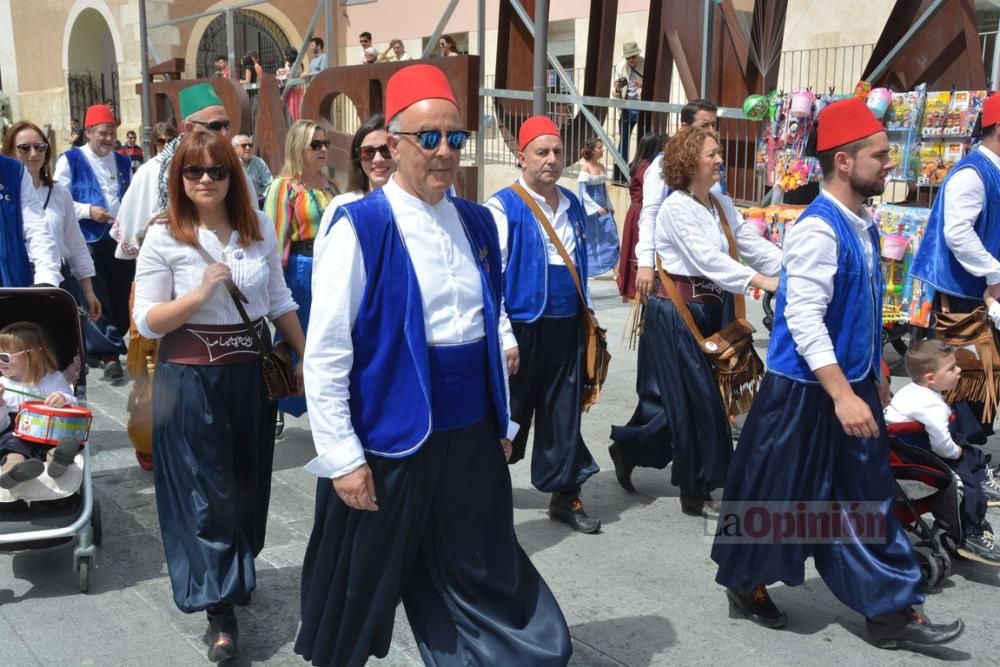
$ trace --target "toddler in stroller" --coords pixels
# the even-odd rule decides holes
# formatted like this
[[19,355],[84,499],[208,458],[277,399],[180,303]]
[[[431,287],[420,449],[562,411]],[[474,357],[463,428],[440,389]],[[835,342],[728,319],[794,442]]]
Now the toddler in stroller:
[[0,409],[0,488],[11,489],[20,483],[38,477],[45,470],[51,478],[59,478],[72,463],[81,444],[75,437],[63,437],[55,447],[33,442],[18,436],[15,426],[17,415],[26,399],[34,398],[51,407],[58,408],[77,403],[70,384],[58,369],[55,353],[40,326],[29,322],[16,322],[0,329],[0,393],[5,409]]
[[[997,493],[988,482],[989,458],[982,450],[967,443],[973,438],[958,428],[951,408],[941,395],[954,388],[958,382],[961,372],[957,365],[954,348],[938,340],[930,339],[914,342],[905,355],[905,367],[912,382],[896,393],[884,412],[889,434],[912,446],[932,452],[953,471],[960,481],[963,495],[959,509],[962,541],[957,547],[958,554],[965,558],[1000,567],[1000,552],[996,547],[991,529],[985,517],[988,500],[994,500]],[[918,424],[924,428],[907,428]]]

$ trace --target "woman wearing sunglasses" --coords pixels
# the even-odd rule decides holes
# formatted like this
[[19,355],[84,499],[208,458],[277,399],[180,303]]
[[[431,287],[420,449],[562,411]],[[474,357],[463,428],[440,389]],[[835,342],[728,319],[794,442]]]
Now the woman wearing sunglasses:
[[27,121],[19,121],[7,132],[3,145],[3,153],[20,161],[30,175],[39,200],[42,204],[49,227],[58,247],[63,264],[63,275],[67,276],[67,268],[79,285],[79,292],[70,285],[65,285],[74,294],[81,294],[91,320],[97,320],[101,314],[101,305],[94,292],[91,279],[95,274],[95,268],[79,225],[70,192],[52,179],[52,150],[39,127]]
[[350,151],[350,162],[347,190],[334,198],[327,210],[327,215],[331,217],[337,206],[341,206],[360,199],[371,192],[383,186],[396,169],[396,164],[392,157],[386,142],[387,135],[385,120],[383,114],[375,114],[358,129],[353,138]]
[[161,340],[153,382],[153,431],[154,477],[158,514],[175,604],[186,614],[207,610],[210,636],[209,660],[219,663],[236,655],[237,621],[232,605],[246,603],[256,585],[254,559],[264,545],[272,468],[275,404],[268,399],[260,358],[233,299],[239,298],[266,345],[269,330],[262,318],[267,317],[300,356],[305,339],[295,313],[296,305],[284,280],[271,220],[253,208],[239,162],[226,136],[198,129],[185,134],[170,163],[167,209],[149,226],[137,260],[133,317],[144,337]]
[[[302,119],[292,124],[286,136],[284,165],[280,174],[268,187],[265,193],[264,212],[274,220],[279,251],[285,271],[285,279],[299,308],[298,315],[303,331],[307,328],[312,297],[311,286],[313,259],[313,244],[324,212],[339,191],[336,183],[327,176],[330,142],[326,130],[316,121]],[[279,401],[279,411],[275,428],[278,435],[284,427],[284,411],[298,417],[307,411],[304,396]]]

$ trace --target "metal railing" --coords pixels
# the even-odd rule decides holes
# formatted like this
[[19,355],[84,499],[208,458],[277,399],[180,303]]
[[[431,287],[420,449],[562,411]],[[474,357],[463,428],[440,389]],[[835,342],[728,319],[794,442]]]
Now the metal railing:
[[827,93],[831,87],[835,94],[846,94],[853,91],[871,57],[874,47],[873,43],[847,46],[784,51],[780,56],[777,88],[787,92],[800,88],[810,88],[818,93]]

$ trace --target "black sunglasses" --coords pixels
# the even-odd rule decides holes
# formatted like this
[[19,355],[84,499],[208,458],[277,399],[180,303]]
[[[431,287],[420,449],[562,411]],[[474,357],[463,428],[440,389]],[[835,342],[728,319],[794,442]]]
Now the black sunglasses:
[[44,154],[48,148],[48,144],[44,142],[39,142],[35,143],[16,144],[17,151],[24,154],[28,154],[32,150],[40,154]]
[[362,162],[367,162],[372,161],[375,157],[376,152],[381,155],[385,160],[392,160],[390,149],[385,143],[381,145],[376,147],[372,146],[361,146],[359,149],[359,157]]
[[221,181],[227,179],[230,174],[230,168],[226,166],[220,165],[200,166],[202,165],[189,165],[182,168],[181,172],[184,178],[189,181],[200,181],[206,173],[212,181]]
[[229,129],[231,124],[230,120],[218,120],[207,122],[195,120],[190,120],[190,122],[197,124],[211,131],[216,132]]
[[310,144],[310,148],[315,151],[323,149],[329,149],[331,144],[330,140],[313,140]]
[[252,148],[253,147],[253,143],[242,143],[238,145],[244,149]]
[[446,137],[449,148],[456,151],[462,150],[467,141],[471,135],[470,131],[455,130],[444,133],[439,130],[424,130],[415,132],[395,132],[396,135],[413,136],[417,137],[418,145],[424,150],[434,150],[441,144],[442,137]]

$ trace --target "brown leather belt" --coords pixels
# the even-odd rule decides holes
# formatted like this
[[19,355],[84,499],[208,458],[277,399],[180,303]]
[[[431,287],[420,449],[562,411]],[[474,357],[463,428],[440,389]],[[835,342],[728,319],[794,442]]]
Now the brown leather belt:
[[295,241],[290,243],[290,252],[301,255],[310,257],[313,256],[314,240],[310,239],[311,240]]
[[[209,325],[189,324],[181,327],[164,336],[160,343],[158,357],[159,361],[188,365],[221,365],[254,362],[260,358],[251,336],[243,324],[219,325]],[[270,332],[263,319],[258,319],[253,323],[261,339],[270,348]]]
[[[714,282],[704,277],[678,276],[674,274],[673,279],[684,302],[709,305],[719,305],[724,301],[726,292]],[[669,300],[669,295],[658,278],[656,282],[657,288],[656,295],[661,298]]]

